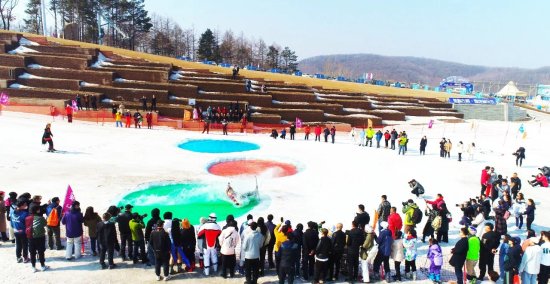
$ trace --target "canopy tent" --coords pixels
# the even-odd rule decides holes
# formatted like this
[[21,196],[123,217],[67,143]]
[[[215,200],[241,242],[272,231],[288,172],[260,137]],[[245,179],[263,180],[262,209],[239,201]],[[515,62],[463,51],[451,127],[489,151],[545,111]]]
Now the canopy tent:
[[497,93],[495,95],[498,97],[509,97],[507,96],[520,97],[525,96],[528,94],[526,92],[520,91],[518,89],[514,83],[512,82],[514,81],[511,81]]

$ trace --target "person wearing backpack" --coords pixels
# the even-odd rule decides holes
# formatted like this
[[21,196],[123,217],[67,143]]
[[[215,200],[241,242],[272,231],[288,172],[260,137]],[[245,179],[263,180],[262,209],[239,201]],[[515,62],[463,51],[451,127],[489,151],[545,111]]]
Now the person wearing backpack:
[[420,223],[422,219],[422,211],[419,210],[417,205],[416,205],[412,199],[408,199],[407,203],[403,203],[403,207],[402,211],[405,216],[404,227],[403,232],[408,235],[409,230],[414,228],[416,224]]
[[47,227],[46,225],[48,248],[53,251],[54,238],[53,238],[55,234],[55,242],[57,250],[62,250],[66,248],[61,244],[60,227],[60,223],[62,210],[62,206],[59,205],[59,200],[58,196],[51,199],[51,204],[47,206],[46,213],[46,217]]
[[42,208],[38,205],[33,205],[31,208],[31,214],[25,218],[26,231],[26,235],[28,239],[29,247],[29,251],[31,259],[31,268],[33,272],[37,271],[35,266],[36,262],[36,257],[38,253],[38,255],[41,266],[41,271],[44,271],[48,268],[45,264],[45,258],[44,254],[45,250],[45,233],[46,221],[42,215]]
[[430,244],[427,256],[430,261],[430,272],[429,279],[436,283],[441,283],[440,273],[443,262],[443,256],[441,248],[438,243],[437,239],[429,238],[429,244]]
[[[434,233],[441,225],[441,217],[438,216],[438,211],[434,210],[427,206],[425,210],[425,214],[428,218],[422,233],[423,234],[421,242],[425,244],[425,240],[426,236],[430,236],[430,238],[434,238]],[[435,221],[437,217],[437,221],[433,222]]]

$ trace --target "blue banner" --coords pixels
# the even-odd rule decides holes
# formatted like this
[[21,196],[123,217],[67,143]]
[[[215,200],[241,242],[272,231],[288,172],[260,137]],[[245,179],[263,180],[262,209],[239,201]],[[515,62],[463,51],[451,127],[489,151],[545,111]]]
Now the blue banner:
[[448,88],[446,89],[446,93],[451,94],[452,93],[452,89]]
[[424,90],[427,91],[429,90],[429,86],[424,86]]
[[434,90],[435,92],[439,92],[440,91],[440,87],[435,87]]
[[447,100],[451,103],[456,104],[482,104],[489,105],[487,104],[493,105],[497,104],[498,101],[492,98],[485,98],[481,99],[477,98],[450,98]]

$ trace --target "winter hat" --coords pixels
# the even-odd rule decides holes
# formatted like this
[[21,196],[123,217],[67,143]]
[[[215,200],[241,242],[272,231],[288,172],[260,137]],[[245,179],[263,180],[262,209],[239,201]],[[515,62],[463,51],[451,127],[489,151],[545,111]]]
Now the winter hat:
[[213,221],[217,220],[217,215],[215,213],[211,213],[209,216],[209,220]]
[[172,219],[173,216],[172,212],[166,212],[163,214],[163,218],[166,219]]
[[290,227],[291,225],[291,221],[290,220],[286,220],[285,223],[287,225]]
[[80,202],[76,201],[73,201],[71,205],[72,207],[79,206],[80,206]]
[[366,225],[365,228],[365,232],[368,233],[373,233],[373,229],[370,225]]
[[471,226],[468,228],[468,230],[470,235],[476,235],[477,231],[475,227]]
[[201,223],[199,224],[205,224],[207,220],[206,219],[205,217],[201,217],[199,222]]
[[17,193],[15,192],[10,192],[9,195],[10,198],[15,199],[17,198]]
[[388,223],[385,221],[383,221],[380,223],[380,227],[383,229],[387,229],[388,227]]

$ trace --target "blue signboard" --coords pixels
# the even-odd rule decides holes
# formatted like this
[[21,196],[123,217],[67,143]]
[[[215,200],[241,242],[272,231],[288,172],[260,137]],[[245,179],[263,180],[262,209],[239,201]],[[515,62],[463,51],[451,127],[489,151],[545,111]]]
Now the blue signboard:
[[325,79],[325,75],[323,74],[315,74],[315,77],[319,79]]
[[296,76],[302,76],[302,72],[298,71],[295,71],[294,74]]
[[342,76],[336,78],[338,79],[336,80],[341,81],[345,81],[345,77],[340,77]]
[[273,73],[280,73],[280,70],[278,69],[270,69],[270,72]]
[[420,86],[418,84],[414,84],[413,86],[412,84],[412,89],[419,89]]
[[427,91],[429,90],[429,86],[424,86],[424,90]]
[[446,89],[446,93],[451,94],[452,93],[452,89],[448,88]]
[[440,87],[435,87],[434,90],[435,92],[439,92],[440,91]]
[[447,100],[451,103],[456,104],[488,104],[492,105],[497,104],[499,99],[497,98],[496,100],[492,98],[484,98],[480,99],[476,98],[450,98]]
[[466,95],[466,90],[465,89],[461,89],[460,91],[460,95]]
[[542,96],[545,97],[550,97],[550,85],[539,85],[538,87],[537,94]]
[[221,63],[221,67],[225,67],[228,68],[232,66],[228,63]]
[[476,94],[476,98],[483,98],[483,94],[481,92],[477,92]]
[[357,83],[361,83],[364,84],[365,83],[365,79],[357,79]]
[[401,83],[395,83],[395,87],[397,88],[401,88]]

